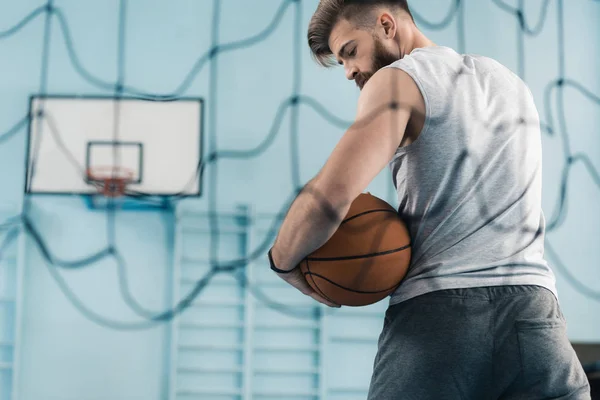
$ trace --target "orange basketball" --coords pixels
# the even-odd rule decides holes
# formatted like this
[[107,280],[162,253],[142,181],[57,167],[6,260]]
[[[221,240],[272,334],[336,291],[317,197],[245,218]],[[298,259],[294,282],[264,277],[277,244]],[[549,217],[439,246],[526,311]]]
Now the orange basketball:
[[336,304],[350,306],[362,306],[375,303],[389,295],[395,290],[406,274],[409,264],[411,255],[410,240],[407,228],[394,208],[386,202],[366,192],[358,196],[353,202],[345,218],[333,236],[321,247],[305,258],[301,263],[300,267],[310,286],[318,293]]

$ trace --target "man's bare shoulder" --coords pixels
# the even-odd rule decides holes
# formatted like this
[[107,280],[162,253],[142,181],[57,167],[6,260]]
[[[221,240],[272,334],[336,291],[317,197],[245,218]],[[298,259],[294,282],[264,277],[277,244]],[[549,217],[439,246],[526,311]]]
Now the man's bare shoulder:
[[374,74],[364,86],[359,98],[358,105],[359,113],[363,114],[384,106],[394,107],[398,106],[412,110],[420,108],[423,103],[423,97],[416,83],[410,75],[402,69],[391,67],[381,69]]

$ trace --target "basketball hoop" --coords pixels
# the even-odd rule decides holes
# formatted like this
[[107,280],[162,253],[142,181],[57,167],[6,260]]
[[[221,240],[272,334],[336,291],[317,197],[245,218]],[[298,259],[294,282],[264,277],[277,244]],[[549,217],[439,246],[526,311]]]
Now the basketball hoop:
[[87,169],[87,177],[88,181],[96,186],[99,192],[106,197],[119,197],[123,195],[127,184],[134,180],[134,172],[130,169],[125,167],[115,166],[95,166]]

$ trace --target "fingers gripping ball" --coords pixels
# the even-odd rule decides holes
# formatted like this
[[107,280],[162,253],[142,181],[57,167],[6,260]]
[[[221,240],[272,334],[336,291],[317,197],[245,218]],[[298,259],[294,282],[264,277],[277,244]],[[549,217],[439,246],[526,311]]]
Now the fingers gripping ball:
[[354,201],[339,228],[325,244],[305,258],[300,264],[301,270],[310,286],[323,297],[339,305],[354,306],[362,306],[375,303],[389,295],[397,288],[408,270],[411,254],[410,239],[408,230],[395,209],[386,202],[366,192],[358,196]]

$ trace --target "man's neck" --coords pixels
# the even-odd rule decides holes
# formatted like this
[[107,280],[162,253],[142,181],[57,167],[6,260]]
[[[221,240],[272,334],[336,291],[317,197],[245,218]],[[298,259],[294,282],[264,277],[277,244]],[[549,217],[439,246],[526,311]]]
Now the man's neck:
[[411,51],[417,48],[421,48],[435,46],[436,44],[425,36],[424,34],[419,31],[415,29],[414,33],[413,34],[413,41],[412,46],[413,44]]
[[409,40],[399,42],[400,47],[399,49],[401,58],[410,53],[417,48],[422,48],[426,47],[435,46],[435,43],[429,39],[421,32],[415,27],[413,27],[406,31],[403,37]]

